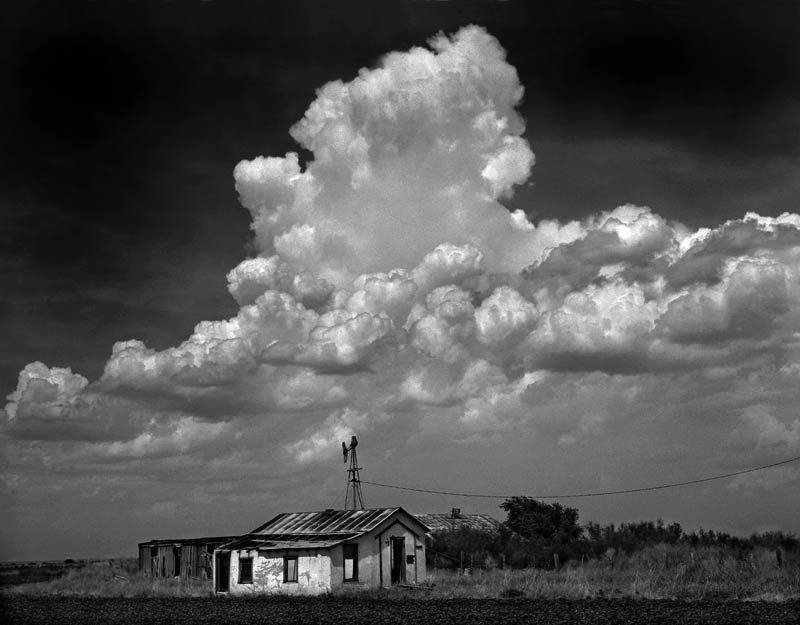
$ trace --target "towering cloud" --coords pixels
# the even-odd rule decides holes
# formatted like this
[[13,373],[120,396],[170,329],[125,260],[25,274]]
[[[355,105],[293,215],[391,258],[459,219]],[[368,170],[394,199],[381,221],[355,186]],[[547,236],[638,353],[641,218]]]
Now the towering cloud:
[[[687,455],[706,438],[691,431],[711,427],[741,453],[770,453],[798,445],[796,407],[800,385],[800,215],[770,217],[753,214],[696,233],[641,206],[603,207],[580,222],[531,221],[520,211],[512,213],[500,203],[529,178],[534,160],[517,107],[524,91],[500,44],[482,28],[473,26],[431,39],[428,47],[392,53],[348,82],[337,80],[325,85],[290,134],[313,158],[303,167],[297,153],[242,161],[234,168],[235,188],[250,214],[257,252],[228,273],[229,291],[242,308],[231,320],[201,322],[183,344],[159,352],[134,339],[116,343],[101,378],[91,382],[69,370],[33,363],[23,370],[5,408],[4,443],[18,472],[41,462],[98,465],[146,458],[184,460],[197,480],[210,480],[227,466],[257,473],[285,458],[310,467],[337,454],[337,442],[354,431],[382,433],[387,455],[408,440],[431,436],[484,444],[521,437],[569,448],[590,440],[610,450],[618,443],[630,448],[674,422],[673,449]],[[700,411],[704,417],[686,425],[684,415]]]

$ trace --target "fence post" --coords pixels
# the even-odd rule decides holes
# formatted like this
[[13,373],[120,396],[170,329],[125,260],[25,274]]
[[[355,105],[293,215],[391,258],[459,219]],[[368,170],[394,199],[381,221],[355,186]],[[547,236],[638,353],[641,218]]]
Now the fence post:
[[782,551],[780,547],[776,547],[775,552],[777,566],[778,568],[782,568],[783,562]]
[[553,556],[554,562],[554,566],[555,570],[559,570],[560,566],[559,559],[559,554],[554,552]]
[[459,567],[460,571],[460,575],[462,575],[463,577],[464,571],[464,554],[463,549],[460,553],[460,565]]

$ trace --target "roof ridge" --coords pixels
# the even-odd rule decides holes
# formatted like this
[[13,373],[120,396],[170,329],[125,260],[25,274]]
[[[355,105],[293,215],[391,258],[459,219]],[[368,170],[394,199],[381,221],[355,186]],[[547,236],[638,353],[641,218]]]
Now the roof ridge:
[[279,513],[278,516],[293,514],[310,514],[329,513],[329,512],[340,513],[369,512],[402,509],[398,506],[388,506],[390,507],[367,508],[357,510],[337,509],[333,508],[318,510],[307,510],[283,512]]
[[360,510],[338,510],[328,509],[321,511],[293,512],[285,512],[277,515],[272,519],[251,531],[251,534],[271,534],[290,533],[298,535],[306,535],[324,533],[329,533],[336,536],[341,536],[355,532],[371,531],[372,528],[399,513],[409,514],[401,507],[385,507]]

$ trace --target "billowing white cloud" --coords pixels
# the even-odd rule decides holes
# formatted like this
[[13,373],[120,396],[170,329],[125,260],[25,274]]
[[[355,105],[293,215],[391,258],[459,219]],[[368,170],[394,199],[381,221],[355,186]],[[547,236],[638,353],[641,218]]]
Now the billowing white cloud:
[[32,414],[39,418],[58,418],[73,403],[75,399],[88,384],[88,379],[78,374],[73,374],[70,368],[48,367],[40,362],[29,363],[20,373],[17,387],[7,398],[6,412],[10,421],[22,420]]
[[385,272],[399,267],[412,269],[440,244],[445,256],[456,246],[474,246],[491,270],[510,270],[539,259],[554,238],[570,239],[574,233],[551,226],[545,234],[513,217],[496,201],[529,177],[534,155],[522,135],[525,125],[515,109],[523,94],[515,69],[505,61],[505,53],[496,40],[478,27],[467,27],[451,38],[440,36],[431,41],[432,50],[420,48],[387,55],[377,69],[363,70],[350,82],[335,81],[323,86],[302,120],[290,132],[300,145],[314,153],[314,160],[301,172],[295,152],[280,159],[259,157],[239,164],[234,174],[242,202],[253,213],[257,245],[264,256],[277,252],[294,272],[306,271],[344,289],[361,274]]
[[277,256],[266,258],[261,256],[244,260],[228,274],[229,292],[240,305],[252,304],[262,294],[269,290],[279,291],[289,293],[309,308],[316,308],[325,303],[333,291],[333,287],[324,280],[316,278],[307,272],[293,274],[285,262]]
[[483,271],[483,256],[482,251],[471,245],[456,246],[448,243],[444,243],[439,245],[432,251],[425,255],[420,263],[413,271],[413,281],[419,286],[420,294],[427,294],[435,288],[451,284],[458,284],[467,278],[480,275]]
[[477,337],[480,342],[489,345],[496,345],[520,338],[528,333],[535,325],[538,318],[538,311],[535,304],[524,299],[518,292],[507,286],[499,287],[487,298],[483,301],[475,313]]
[[640,453],[655,436],[686,458],[707,441],[725,439],[732,450],[798,449],[798,426],[786,409],[800,404],[800,216],[765,217],[755,214],[697,231],[667,220],[648,207],[625,204],[573,222],[530,221],[522,211],[509,212],[500,202],[529,177],[534,160],[517,107],[524,91],[499,42],[475,25],[406,52],[389,53],[374,69],[362,69],[353,80],[326,83],[290,134],[314,157],[303,167],[296,153],[241,161],[234,170],[236,192],[252,217],[256,254],[228,272],[228,289],[241,308],[230,320],[202,321],[181,345],[158,351],[135,339],[116,342],[100,379],[92,382],[71,370],[32,362],[21,372],[17,388],[7,396],[3,434],[16,475],[33,466],[92,463],[181,462],[211,481],[246,467],[256,477],[279,472],[286,457],[307,468],[330,459],[351,434],[371,433],[385,455],[430,431],[466,445],[532,441],[546,448],[577,449],[591,442],[610,452]]

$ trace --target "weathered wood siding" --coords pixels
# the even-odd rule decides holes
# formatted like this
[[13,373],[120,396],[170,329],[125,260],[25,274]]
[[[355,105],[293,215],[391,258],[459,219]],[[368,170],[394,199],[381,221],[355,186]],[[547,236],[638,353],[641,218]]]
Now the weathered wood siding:
[[149,568],[149,572],[151,576],[160,578],[175,577],[175,564],[173,546],[172,544],[164,545],[156,545],[150,553],[149,559],[150,563]]
[[150,548],[149,546],[139,545],[138,566],[138,571],[149,574]]
[[[139,548],[139,570],[144,573],[153,577],[172,577],[179,576],[185,579],[212,579],[212,557],[213,551],[222,541],[218,540],[214,542],[198,542],[190,540],[177,542],[162,542],[140,543]],[[179,561],[175,556],[179,553]]]
[[189,543],[182,545],[181,554],[181,577],[187,579],[211,579],[212,556],[214,545]]

